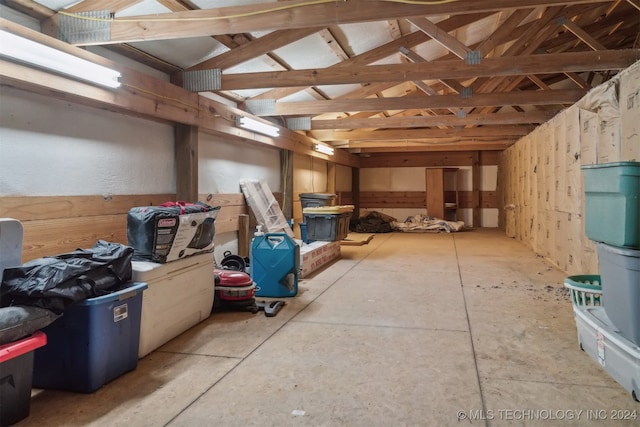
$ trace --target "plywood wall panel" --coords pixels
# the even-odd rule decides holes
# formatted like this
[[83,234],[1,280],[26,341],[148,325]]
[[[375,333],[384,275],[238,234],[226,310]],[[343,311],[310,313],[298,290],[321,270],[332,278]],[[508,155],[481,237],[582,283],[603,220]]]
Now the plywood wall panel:
[[74,250],[78,248],[92,248],[98,240],[127,244],[127,229],[126,225],[127,217],[126,213],[118,215],[108,215],[28,221],[24,223],[23,255],[22,260],[24,262],[41,257],[54,255]]
[[599,126],[599,120],[597,114],[583,109],[579,109],[580,133],[580,161],[581,165],[588,165],[597,164],[598,158],[598,145],[599,134],[598,130]]
[[621,136],[621,119],[618,117],[605,119],[599,114],[598,152],[598,164],[604,163],[617,162],[621,160],[621,148],[620,144]]

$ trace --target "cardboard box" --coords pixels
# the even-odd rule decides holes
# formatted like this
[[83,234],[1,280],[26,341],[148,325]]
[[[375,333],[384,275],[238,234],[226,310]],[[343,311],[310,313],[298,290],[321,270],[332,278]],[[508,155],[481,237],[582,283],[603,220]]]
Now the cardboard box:
[[315,271],[321,268],[336,259],[339,259],[341,255],[341,247],[339,241],[329,242],[321,241],[317,241],[310,244],[305,245],[300,249],[301,263],[301,270],[300,277],[303,278],[308,276]]

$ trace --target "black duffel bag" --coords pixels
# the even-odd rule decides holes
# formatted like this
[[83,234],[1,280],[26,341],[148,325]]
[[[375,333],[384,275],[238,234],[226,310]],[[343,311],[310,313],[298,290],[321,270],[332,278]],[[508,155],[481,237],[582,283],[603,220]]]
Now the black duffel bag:
[[92,249],[78,249],[74,251],[53,256],[35,259],[20,266],[5,268],[0,286],[0,306],[5,307],[15,305],[35,306],[47,309],[59,314],[72,303],[107,294],[110,291],[116,290],[132,280],[132,266],[133,248],[125,245],[99,240]]

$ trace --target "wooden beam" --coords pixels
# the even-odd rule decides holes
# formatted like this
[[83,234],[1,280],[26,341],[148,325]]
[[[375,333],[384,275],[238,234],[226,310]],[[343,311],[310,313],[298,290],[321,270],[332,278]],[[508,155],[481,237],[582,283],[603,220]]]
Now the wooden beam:
[[407,20],[417,27],[426,34],[428,35],[435,41],[444,47],[452,53],[462,59],[466,59],[468,53],[472,50],[469,48],[447,32],[439,28],[439,26],[433,23],[426,18],[411,18]]
[[517,138],[510,139],[506,138],[496,140],[472,140],[462,139],[457,141],[455,140],[409,140],[405,142],[390,142],[352,141],[339,146],[342,148],[348,148],[350,152],[357,153],[397,153],[410,152],[433,151],[465,151],[504,150],[516,142]]
[[640,50],[636,49],[627,50],[616,50],[529,55],[514,57],[505,57],[485,59],[479,64],[470,65],[457,60],[438,61],[429,63],[413,63],[367,66],[358,66],[323,69],[312,69],[250,73],[222,74],[222,90],[231,90],[297,86],[348,84],[418,80],[456,79],[534,74],[541,74],[624,69],[640,58]]
[[472,212],[472,221],[473,227],[478,228],[482,226],[481,221],[480,203],[481,203],[480,197],[481,195],[481,190],[480,192],[482,175],[480,167],[480,153],[477,151],[473,153],[472,174],[472,200],[471,204]]
[[527,135],[534,129],[534,126],[522,125],[510,126],[503,125],[499,126],[495,126],[459,129],[452,128],[440,129],[431,128],[423,129],[396,129],[369,131],[364,130],[342,131],[333,130],[325,131],[313,131],[309,132],[310,136],[321,141],[360,140],[358,141],[385,140],[389,141],[394,140],[417,139],[426,137],[429,138],[442,138],[446,137],[465,138],[470,139],[484,137],[515,137]]
[[572,21],[564,19],[562,22],[563,27],[572,33],[592,49],[596,51],[603,51],[607,48],[599,42],[592,36]]
[[[409,48],[428,41],[429,37],[421,31],[417,31],[400,38],[345,60],[328,68],[329,69],[345,67],[351,67],[355,65],[364,65],[375,62],[396,54],[403,47]],[[450,31],[463,26],[468,25],[476,21],[484,18],[490,15],[489,13],[480,13],[482,14],[462,15],[454,16],[438,23],[440,27]],[[301,91],[304,88],[298,87],[285,87],[270,90],[251,98],[252,100],[267,99],[279,99]]]
[[352,186],[351,190],[353,198],[354,211],[352,218],[358,219],[360,216],[360,167],[354,167],[351,169],[352,179]]
[[640,11],[640,2],[637,0],[627,0],[627,2],[633,6],[639,11]]
[[317,32],[317,28],[305,28],[301,29],[287,30],[276,31],[248,42],[219,55],[188,68],[184,71],[190,71],[214,68],[227,69],[262,55],[266,54],[283,46],[287,45]]
[[441,126],[491,125],[536,124],[540,124],[546,122],[556,114],[549,112],[535,111],[537,112],[511,113],[481,114],[471,114],[464,117],[460,117],[453,115],[427,116],[400,117],[366,118],[324,119],[313,119],[311,122],[311,129],[315,130],[326,129],[346,129],[373,128],[411,128]]
[[508,93],[479,94],[469,98],[463,98],[458,95],[445,95],[437,97],[408,97],[356,100],[335,100],[319,101],[276,103],[276,115],[294,115],[317,114],[346,111],[374,111],[437,108],[456,108],[514,105],[543,105],[570,104],[579,100],[586,92],[582,90],[549,90],[547,91],[524,91]]
[[196,10],[159,15],[144,15],[133,18],[129,17],[110,21],[110,40],[98,44],[120,43],[137,41],[193,37],[221,34],[228,34],[285,29],[319,27],[329,27],[335,25],[359,22],[366,22],[420,16],[452,15],[485,12],[491,12],[540,6],[565,5],[600,2],[602,0],[496,0],[489,2],[480,2],[476,0],[465,0],[436,4],[402,4],[394,2],[365,0],[337,1],[328,0],[322,3],[310,4],[305,0],[294,0],[275,3],[266,3],[220,8]]
[[526,17],[530,15],[533,9],[521,9],[513,12],[495,31],[474,49],[480,51],[483,58],[485,57],[497,47],[511,40],[513,31],[517,28]]
[[239,214],[238,235],[238,255],[242,257],[249,257],[250,253],[249,249],[251,240],[249,230],[249,214]]
[[2,3],[6,3],[10,7],[27,15],[37,19],[43,21],[55,15],[55,11],[44,6],[32,0],[7,0]]
[[80,12],[102,10],[108,10],[111,12],[117,12],[142,2],[144,0],[135,0],[131,1],[125,0],[82,0],[64,10],[67,12]]
[[193,202],[197,201],[198,197],[198,128],[194,126],[177,124],[175,126],[175,149],[176,171],[176,196],[178,200]]
[[551,88],[538,77],[534,75],[529,75],[526,77],[530,80],[535,84],[541,89],[546,90],[551,90]]
[[[362,157],[361,168],[396,167],[448,167],[473,166],[473,154],[475,150],[455,151],[448,150],[437,152],[400,153],[369,152],[368,157]],[[499,161],[499,153],[489,152],[484,152],[480,159],[482,165],[498,165]]]
[[[428,61],[421,56],[414,52],[408,49],[403,47],[400,52],[404,57],[416,63],[428,63]],[[456,80],[444,79],[439,79],[440,82],[454,91],[458,93],[462,92],[465,87]]]

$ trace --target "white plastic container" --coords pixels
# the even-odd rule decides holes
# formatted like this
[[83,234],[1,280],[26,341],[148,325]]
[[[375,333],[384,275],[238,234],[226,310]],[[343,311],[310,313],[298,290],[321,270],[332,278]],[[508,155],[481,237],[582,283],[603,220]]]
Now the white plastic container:
[[23,247],[23,227],[21,222],[15,219],[9,218],[0,218],[0,278],[2,277],[2,273],[5,268],[18,266],[22,264],[21,260]]
[[625,338],[609,319],[603,307],[596,306],[594,307],[579,307],[574,310],[579,344],[582,349],[595,361],[615,380],[626,390],[631,393],[635,400],[640,399],[640,348]]
[[148,283],[148,289],[143,293],[141,325],[138,357],[142,358],[154,350],[210,316],[213,306],[215,291],[214,268],[213,253],[206,253],[163,264],[141,261],[132,261],[133,280]]

